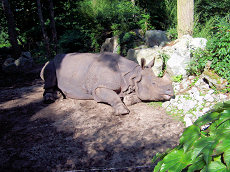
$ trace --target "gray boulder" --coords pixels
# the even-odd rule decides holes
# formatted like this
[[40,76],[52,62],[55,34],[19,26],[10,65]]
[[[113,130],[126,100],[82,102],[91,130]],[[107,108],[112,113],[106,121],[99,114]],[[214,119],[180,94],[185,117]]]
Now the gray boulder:
[[4,62],[2,66],[2,70],[6,73],[16,73],[17,72],[17,68],[14,62],[15,60],[13,58],[9,57],[10,58],[7,58]]
[[131,59],[129,60],[137,61],[140,65],[141,63],[141,58],[143,58],[147,61],[145,62],[148,63],[154,59],[155,58],[154,66],[152,68],[156,76],[157,74],[157,76],[161,73],[163,66],[163,60],[161,54],[157,51],[157,47],[153,48],[143,48],[131,49],[129,50],[126,58]]
[[173,42],[175,43],[171,46],[167,46],[163,47],[162,52],[168,55],[169,57],[169,59],[167,63],[167,71],[170,75],[171,76],[181,75],[185,76],[186,74],[186,70],[187,66],[191,60],[191,55],[192,51],[194,51],[198,49],[204,49],[206,45],[207,40],[203,38],[193,38],[189,35],[184,35],[183,37]]
[[30,52],[22,52],[21,56],[17,59],[15,60],[12,58],[7,58],[4,63],[3,62],[2,68],[5,73],[12,73],[23,72],[27,72],[32,69],[33,63],[33,58],[31,56]]
[[145,41],[147,46],[150,47],[159,46],[163,46],[167,43],[166,42],[170,41],[168,39],[165,31],[157,30],[148,30],[150,31],[146,31],[145,36]]
[[118,42],[118,38],[116,35],[115,37],[109,38],[107,38],[103,44],[102,44],[100,52],[102,53],[105,52],[110,52],[117,53],[118,51],[118,46],[119,46]]

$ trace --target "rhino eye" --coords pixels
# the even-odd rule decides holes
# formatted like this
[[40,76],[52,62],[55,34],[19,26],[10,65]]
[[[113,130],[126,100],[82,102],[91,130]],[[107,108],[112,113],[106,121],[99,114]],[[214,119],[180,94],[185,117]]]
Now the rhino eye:
[[155,85],[155,82],[152,82],[152,85]]

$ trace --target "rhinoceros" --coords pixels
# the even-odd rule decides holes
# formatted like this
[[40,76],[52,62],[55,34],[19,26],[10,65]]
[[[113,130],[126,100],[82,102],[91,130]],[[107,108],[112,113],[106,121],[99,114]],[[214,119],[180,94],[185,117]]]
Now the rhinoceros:
[[95,53],[71,53],[69,54],[64,54],[56,55],[54,59],[46,63],[42,69],[40,75],[44,82],[44,95],[43,93],[44,102],[50,103],[55,101],[54,95],[57,90],[61,90],[64,95],[70,98],[85,100],[93,99],[98,102],[107,103],[113,107],[116,115],[122,115],[130,113],[127,106],[143,101],[163,101],[171,99],[174,94],[170,79],[166,76],[159,78],[155,76],[151,68],[154,64],[154,58],[147,66],[144,59],[141,59],[141,65],[140,65],[117,54],[111,53],[93,54]]

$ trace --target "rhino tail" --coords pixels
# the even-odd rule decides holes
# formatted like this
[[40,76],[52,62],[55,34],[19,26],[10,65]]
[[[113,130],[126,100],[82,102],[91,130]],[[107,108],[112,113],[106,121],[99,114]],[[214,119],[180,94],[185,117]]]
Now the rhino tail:
[[40,74],[40,78],[44,81],[44,71],[46,67],[49,63],[49,60],[48,63],[47,61],[41,70]]

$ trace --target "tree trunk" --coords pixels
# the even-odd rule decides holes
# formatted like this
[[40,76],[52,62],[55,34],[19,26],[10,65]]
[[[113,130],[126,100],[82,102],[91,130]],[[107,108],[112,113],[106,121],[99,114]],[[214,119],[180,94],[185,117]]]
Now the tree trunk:
[[55,23],[54,17],[54,13],[53,0],[49,0],[49,4],[50,18],[51,24],[52,36],[52,40],[54,44],[54,49],[57,54],[57,35]]
[[14,17],[12,12],[10,8],[10,4],[9,4],[8,0],[2,0],[2,5],[7,21],[8,27],[8,31],[10,42],[11,45],[13,50],[12,53],[12,57],[17,58],[21,55],[21,50],[19,45],[17,39],[16,27]]
[[180,38],[184,35],[188,34],[191,35],[193,34],[194,16],[194,0],[177,0],[177,18],[178,24],[177,28],[178,34],[178,38]]
[[50,56],[50,50],[48,38],[45,28],[45,26],[42,13],[41,5],[40,0],[37,0],[38,14],[40,21],[41,28],[43,36],[45,46],[46,50],[46,54],[49,59]]

